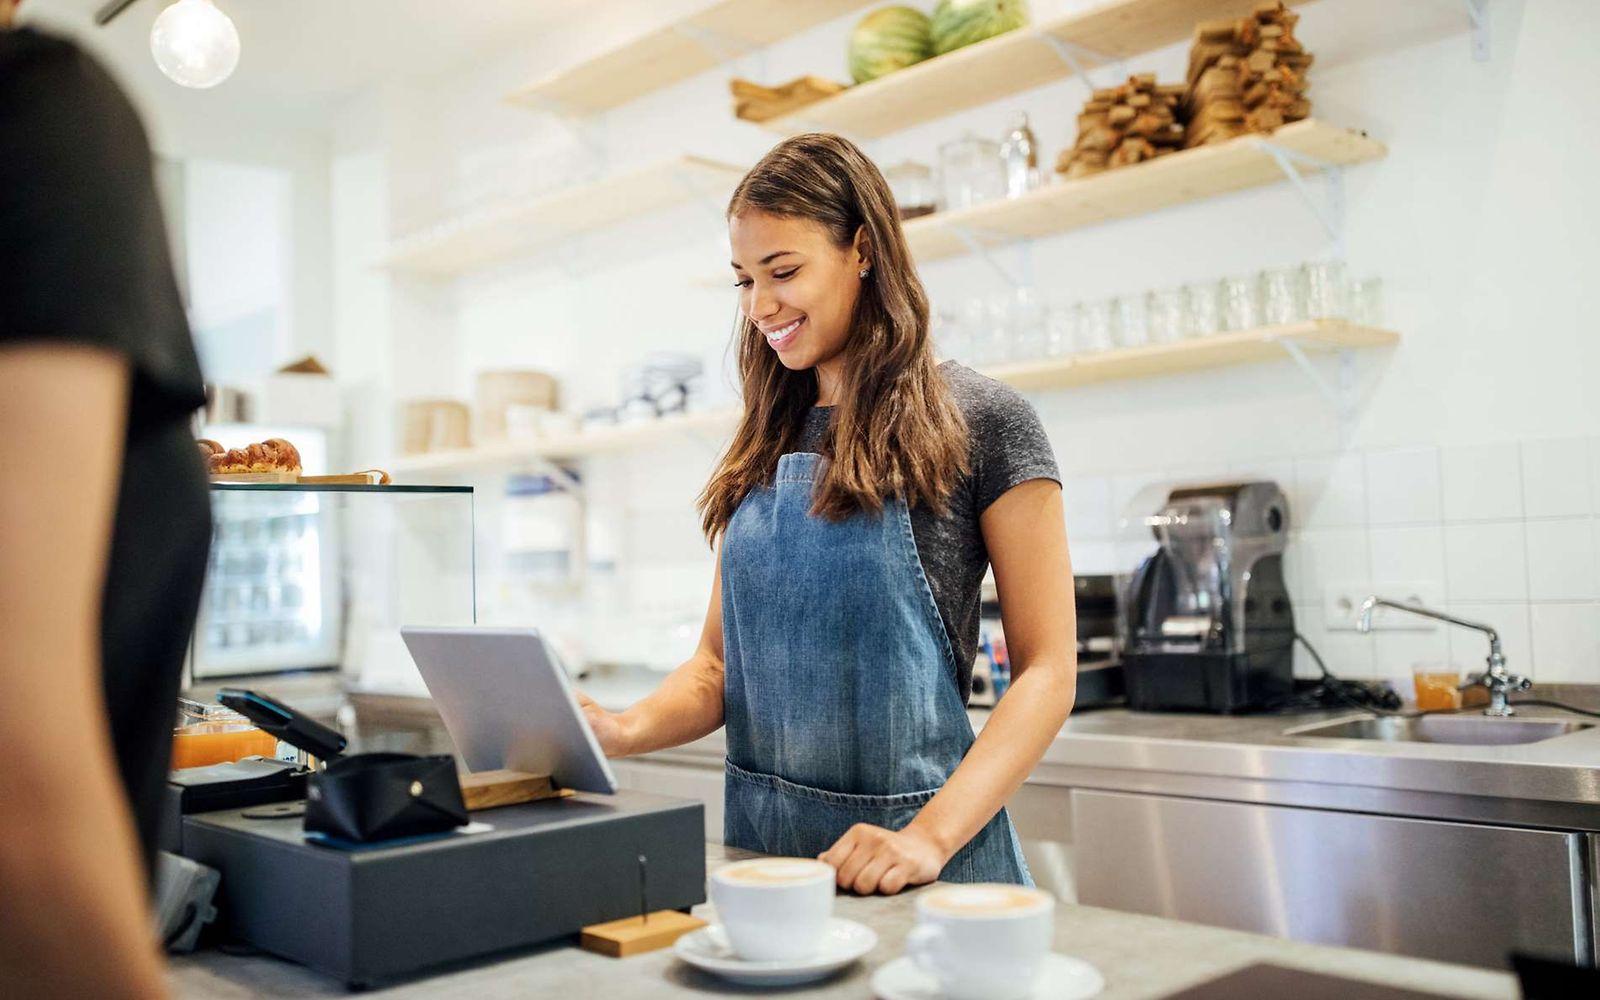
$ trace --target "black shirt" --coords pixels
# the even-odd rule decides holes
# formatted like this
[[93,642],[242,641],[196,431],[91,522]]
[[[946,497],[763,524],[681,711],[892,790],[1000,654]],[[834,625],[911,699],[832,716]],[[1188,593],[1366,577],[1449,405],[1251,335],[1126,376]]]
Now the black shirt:
[[[964,702],[970,698],[972,673],[979,637],[982,582],[990,562],[980,523],[981,514],[1004,493],[1024,481],[1042,478],[1061,482],[1050,441],[1033,406],[1017,390],[953,361],[944,361],[938,369],[969,427],[969,474],[959,480],[950,499],[950,511],[942,518],[921,504],[910,511],[915,546],[957,663],[956,681]],[[808,413],[800,449],[817,453],[824,449],[832,407],[815,407]]]
[[182,662],[197,611],[210,537],[210,507],[204,471],[188,418],[204,401],[200,370],[173,273],[153,179],[151,152],[142,126],[127,98],[100,66],[70,42],[25,29],[0,31],[0,344],[55,343],[96,346],[125,356],[130,372],[127,429],[104,592],[101,665],[111,735],[148,863],[157,833],[158,809],[168,762]]

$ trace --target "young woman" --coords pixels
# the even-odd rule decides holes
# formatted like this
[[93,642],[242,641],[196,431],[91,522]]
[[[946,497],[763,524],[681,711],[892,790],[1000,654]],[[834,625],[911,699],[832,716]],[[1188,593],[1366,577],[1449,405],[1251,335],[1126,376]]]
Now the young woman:
[[[647,698],[620,714],[585,701],[585,709],[608,755],[624,756],[686,743],[726,725],[725,843],[769,854],[819,857],[836,867],[841,888],[888,893],[931,880],[1030,882],[1005,804],[1040,758],[1073,707],[1076,667],[1073,592],[1057,468],[1036,414],[1017,393],[958,364],[934,362],[926,303],[885,180],[859,149],[837,136],[813,134],[783,141],[746,175],[731,198],[728,220],[742,315],[737,334],[745,413],[700,499],[704,529],[718,551],[712,597],[698,651]],[[1015,680],[975,742],[965,710],[978,631],[979,589],[992,561]]]

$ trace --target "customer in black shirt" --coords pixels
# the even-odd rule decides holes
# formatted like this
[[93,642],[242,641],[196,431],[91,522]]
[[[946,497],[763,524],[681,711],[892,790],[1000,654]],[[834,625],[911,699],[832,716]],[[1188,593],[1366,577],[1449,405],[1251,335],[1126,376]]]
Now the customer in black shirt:
[[171,269],[145,132],[124,94],[97,64],[71,43],[11,25],[12,0],[0,0],[0,749],[0,996],[160,996],[165,990],[146,888],[184,651],[195,617],[209,544],[210,512],[204,473],[187,421],[204,399],[194,349]]

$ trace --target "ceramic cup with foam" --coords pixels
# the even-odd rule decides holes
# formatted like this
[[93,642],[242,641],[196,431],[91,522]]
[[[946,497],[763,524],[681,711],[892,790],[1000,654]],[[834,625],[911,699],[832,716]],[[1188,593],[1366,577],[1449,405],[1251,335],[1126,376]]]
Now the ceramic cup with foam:
[[733,863],[715,871],[710,878],[710,896],[733,950],[740,958],[751,961],[773,961],[808,958],[817,952],[834,904],[836,870],[822,861],[798,858],[763,858]]
[[943,995],[951,1000],[1019,1000],[1032,994],[1043,959],[1051,949],[1054,933],[1055,897],[1041,890],[1009,884],[938,885],[917,895],[917,924],[907,939],[907,951],[915,963],[938,980]]

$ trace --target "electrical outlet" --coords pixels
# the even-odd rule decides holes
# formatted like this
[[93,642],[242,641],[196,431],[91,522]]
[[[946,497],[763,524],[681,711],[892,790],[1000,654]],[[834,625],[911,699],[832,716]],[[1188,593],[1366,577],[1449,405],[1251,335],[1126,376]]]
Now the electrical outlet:
[[[1325,588],[1323,601],[1325,629],[1355,631],[1361,605],[1370,596],[1377,595],[1403,603],[1418,604],[1434,609],[1443,608],[1443,593],[1440,581],[1408,581],[1404,582],[1332,582]],[[1434,620],[1378,606],[1373,612],[1372,631],[1403,631],[1418,632],[1435,631],[1441,624]]]

